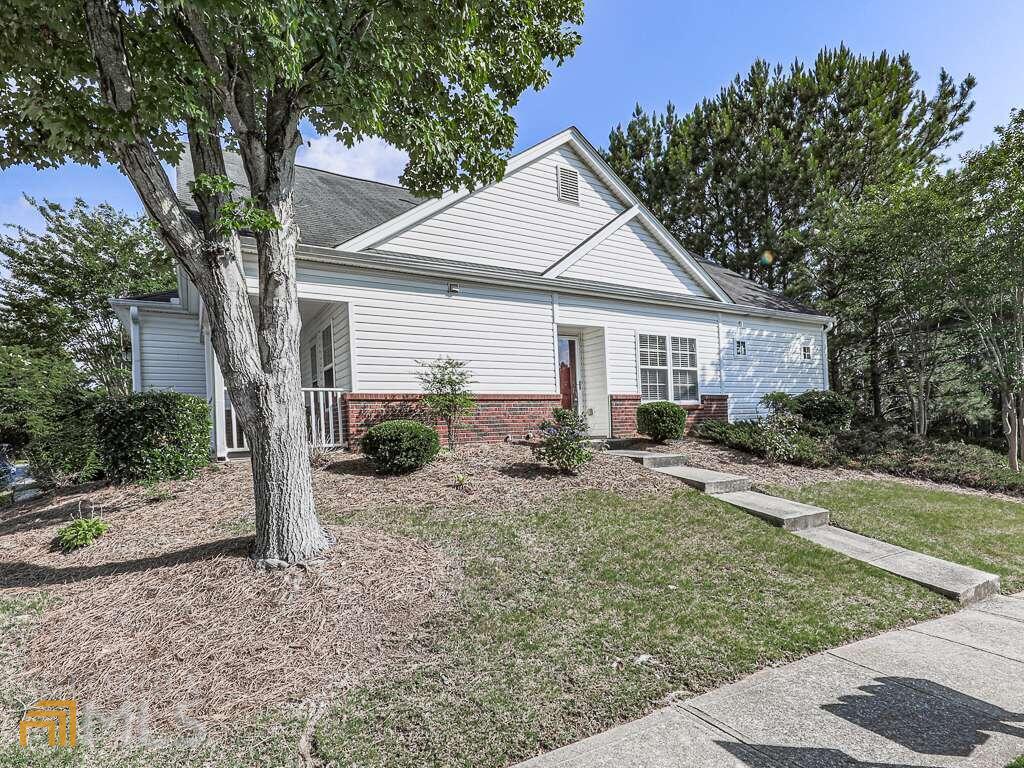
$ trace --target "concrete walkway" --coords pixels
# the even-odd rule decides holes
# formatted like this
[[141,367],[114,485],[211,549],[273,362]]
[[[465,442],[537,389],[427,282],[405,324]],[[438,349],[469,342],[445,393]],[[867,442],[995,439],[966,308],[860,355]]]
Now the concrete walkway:
[[1002,768],[1024,752],[1024,595],[993,597],[959,613],[828,651],[783,667],[761,671],[739,682],[657,711],[649,716],[521,764],[521,768]]
[[642,463],[656,472],[674,477],[686,484],[817,544],[919,584],[967,606],[999,592],[1000,582],[997,575],[906,549],[829,525],[829,510],[750,490],[752,483],[751,478],[689,466],[683,454],[660,454],[639,450],[610,450],[609,454]]

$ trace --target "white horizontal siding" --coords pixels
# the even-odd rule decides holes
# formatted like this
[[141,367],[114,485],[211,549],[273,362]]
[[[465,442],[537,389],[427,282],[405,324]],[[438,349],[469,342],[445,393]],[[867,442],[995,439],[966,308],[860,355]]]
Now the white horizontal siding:
[[141,383],[143,390],[171,390],[206,397],[205,349],[201,337],[197,315],[157,312],[139,309],[139,339],[141,349],[134,352],[140,353]]
[[[324,384],[320,368],[322,357],[322,332],[327,326],[332,326],[332,335],[335,388],[347,390],[351,390],[351,380],[348,311],[347,304],[333,301],[302,327],[300,337],[300,357],[302,386],[310,388],[315,379],[321,388]],[[312,371],[310,350],[313,345],[317,348],[318,370]]]
[[459,294],[448,295],[446,281],[367,273],[331,266],[299,263],[298,276],[300,297],[348,302],[354,340],[354,390],[362,392],[420,392],[417,363],[447,356],[466,361],[474,378],[473,390],[482,393],[556,393],[552,318],[549,294],[463,284]]
[[[496,184],[479,190],[439,213],[382,243],[377,247],[392,251],[542,272],[624,210],[623,204],[569,147],[563,146],[511,174]],[[557,165],[568,165],[580,173],[580,204],[576,205],[557,201],[556,170]]]
[[[765,414],[759,412],[759,400],[767,392],[780,391],[796,394],[812,389],[824,389],[824,347],[821,327],[781,321],[764,321],[746,320],[740,321],[723,318],[723,346],[722,355],[726,389],[730,395],[730,417],[734,420],[749,420]],[[747,355],[742,356],[735,355],[735,343],[738,339],[745,342]],[[803,360],[802,349],[806,345],[811,347],[811,360]]]
[[579,279],[707,298],[712,298],[679,263],[647,230],[641,222],[634,220],[624,225],[565,272],[562,277]]
[[637,380],[636,333],[650,333],[696,339],[700,388],[702,394],[720,393],[717,319],[716,314],[616,301],[567,296],[559,294],[559,322],[579,326],[596,325],[605,327],[605,338],[608,390],[612,394],[636,394],[639,390]]

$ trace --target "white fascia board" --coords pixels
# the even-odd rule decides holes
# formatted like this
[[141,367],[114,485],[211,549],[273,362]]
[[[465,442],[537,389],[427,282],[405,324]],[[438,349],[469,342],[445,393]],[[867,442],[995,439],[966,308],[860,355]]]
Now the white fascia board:
[[109,299],[108,304],[117,312],[119,308],[135,306],[142,310],[157,312],[161,312],[173,314],[196,315],[197,313],[188,311],[187,309],[179,304],[172,304],[168,302],[152,301],[142,301],[130,299]]
[[554,278],[559,276],[579,261],[591,251],[639,214],[641,210],[636,206],[629,208],[614,218],[575,247],[549,267],[542,273],[542,277]]
[[444,194],[439,198],[428,200],[398,216],[336,246],[337,250],[358,251],[373,247],[424,220],[439,213],[473,193],[492,186],[516,171],[564,144],[570,139],[574,128],[569,128],[513,156],[507,161],[505,172],[502,179],[471,191],[465,188]]

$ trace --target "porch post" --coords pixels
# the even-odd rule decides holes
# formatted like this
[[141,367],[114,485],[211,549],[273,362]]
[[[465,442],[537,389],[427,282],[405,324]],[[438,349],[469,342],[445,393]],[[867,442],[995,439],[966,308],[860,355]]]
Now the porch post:
[[224,383],[222,373],[214,350],[210,340],[209,330],[205,330],[203,336],[206,353],[207,379],[210,390],[210,399],[212,414],[212,449],[217,460],[227,460],[227,449],[224,418],[225,419]]

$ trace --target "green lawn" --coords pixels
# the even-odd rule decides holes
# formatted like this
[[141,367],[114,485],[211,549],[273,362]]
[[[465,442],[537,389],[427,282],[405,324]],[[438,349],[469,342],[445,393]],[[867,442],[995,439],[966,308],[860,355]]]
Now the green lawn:
[[895,482],[851,481],[807,486],[795,492],[791,489],[775,489],[778,493],[831,510],[833,524],[871,537],[1000,575],[1003,591],[1010,593],[1024,590],[1024,504],[981,496],[939,491]]
[[[394,509],[360,513],[346,522],[418,537],[451,552],[463,566],[455,607],[410,640],[423,661],[411,671],[382,674],[373,685],[353,690],[336,702],[316,729],[317,756],[340,766],[505,766],[651,712],[676,691],[683,696],[708,690],[764,666],[783,663],[844,642],[949,611],[953,604],[915,585],[813,545],[706,496],[686,492],[650,500],[588,490],[524,513],[494,512],[468,507],[460,510]],[[74,764],[201,765],[297,765],[297,724],[272,723],[240,733],[237,747],[246,751],[240,759],[219,748],[205,754],[108,752],[104,746],[79,749]],[[14,754],[0,750],[0,763],[35,766],[71,764],[42,750],[29,759],[13,746]]]
[[1024,756],[1021,756],[1006,767],[1008,768],[1024,768]]

